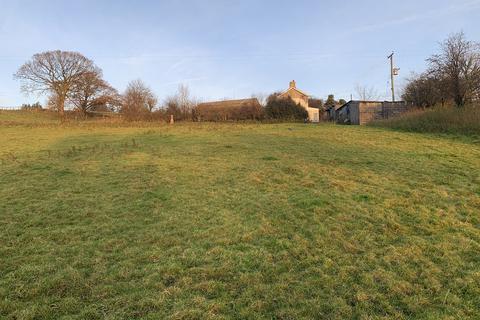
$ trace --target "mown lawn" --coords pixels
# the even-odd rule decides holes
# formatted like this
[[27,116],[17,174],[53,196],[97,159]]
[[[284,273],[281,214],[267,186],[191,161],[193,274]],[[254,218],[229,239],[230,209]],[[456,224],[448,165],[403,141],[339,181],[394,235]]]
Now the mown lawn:
[[361,319],[476,319],[480,313],[480,145],[478,141],[389,131],[385,129],[347,126],[289,124],[187,124],[116,127],[112,125],[76,124],[59,125],[54,121],[20,124],[18,119],[6,119],[0,128],[0,318],[14,319]]

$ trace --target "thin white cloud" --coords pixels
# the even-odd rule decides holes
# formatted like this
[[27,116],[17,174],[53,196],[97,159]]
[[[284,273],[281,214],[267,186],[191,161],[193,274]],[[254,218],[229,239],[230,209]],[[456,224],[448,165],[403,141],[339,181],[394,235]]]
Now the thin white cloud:
[[182,59],[180,60],[172,65],[171,65],[167,71],[168,72],[173,72],[177,70],[181,67],[187,64],[188,60],[186,59]]
[[184,84],[188,84],[192,82],[203,81],[208,79],[208,77],[194,77],[190,78],[187,78],[175,81],[168,82],[160,84],[163,86],[168,86]]
[[416,21],[436,18],[466,11],[472,11],[470,10],[480,9],[480,0],[471,0],[473,1],[462,2],[453,4],[447,7],[432,10],[421,13],[416,13],[396,19],[386,21],[379,23],[372,24],[358,27],[354,30],[348,33],[359,33],[372,31],[386,28],[391,26],[400,25]]

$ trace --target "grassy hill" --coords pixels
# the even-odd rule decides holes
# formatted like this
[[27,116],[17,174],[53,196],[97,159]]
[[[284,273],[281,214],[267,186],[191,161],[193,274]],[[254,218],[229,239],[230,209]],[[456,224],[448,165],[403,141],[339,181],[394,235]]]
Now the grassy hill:
[[480,312],[480,145],[474,141],[453,139],[367,127],[290,124],[197,124],[108,126],[94,123],[59,125],[57,119],[29,120],[32,115],[14,115],[1,112],[0,122],[0,318],[33,319],[57,319],[63,317],[83,319],[258,319],[346,318],[369,319],[474,319]]

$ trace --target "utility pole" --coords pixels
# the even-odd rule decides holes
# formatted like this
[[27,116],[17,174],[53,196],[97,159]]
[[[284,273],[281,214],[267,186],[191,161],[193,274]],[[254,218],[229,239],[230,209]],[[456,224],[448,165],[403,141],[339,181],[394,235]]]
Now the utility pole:
[[391,79],[391,86],[392,98],[392,102],[395,102],[395,97],[394,80],[394,76],[398,75],[399,68],[395,68],[394,66],[393,55],[394,57],[394,52],[392,52],[391,55],[388,56],[387,59],[390,59],[390,63]]

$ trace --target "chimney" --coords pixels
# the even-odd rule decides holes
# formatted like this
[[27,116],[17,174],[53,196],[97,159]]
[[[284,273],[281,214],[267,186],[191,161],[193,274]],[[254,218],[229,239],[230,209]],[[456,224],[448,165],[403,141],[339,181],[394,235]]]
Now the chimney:
[[291,81],[289,86],[291,87],[289,88],[296,88],[296,84],[295,80],[293,80]]

